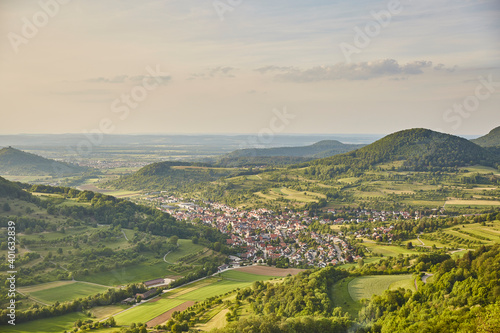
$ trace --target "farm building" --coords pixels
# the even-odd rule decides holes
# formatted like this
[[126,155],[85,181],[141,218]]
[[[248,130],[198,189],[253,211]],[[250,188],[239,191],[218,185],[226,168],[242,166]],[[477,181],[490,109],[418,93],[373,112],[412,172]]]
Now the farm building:
[[136,297],[140,297],[139,296],[144,300],[149,298],[154,295],[157,291],[157,289],[155,288],[153,288],[143,293],[138,293],[137,292]]

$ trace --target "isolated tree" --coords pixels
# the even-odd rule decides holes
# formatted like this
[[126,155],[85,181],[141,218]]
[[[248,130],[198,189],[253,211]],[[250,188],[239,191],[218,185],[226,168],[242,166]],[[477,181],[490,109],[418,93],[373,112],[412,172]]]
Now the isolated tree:
[[177,246],[178,244],[178,238],[179,240],[178,236],[177,236],[173,235],[175,236],[170,237],[169,242],[171,244]]
[[364,265],[365,264],[363,259],[362,258],[358,260],[358,268],[362,268]]
[[10,211],[11,209],[10,205],[6,202],[5,202],[2,207],[3,211],[6,212]]

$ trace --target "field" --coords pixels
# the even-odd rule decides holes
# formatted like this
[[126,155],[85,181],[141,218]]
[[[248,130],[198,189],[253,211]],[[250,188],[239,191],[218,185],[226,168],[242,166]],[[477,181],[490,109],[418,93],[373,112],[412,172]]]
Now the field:
[[142,264],[124,267],[105,272],[96,273],[88,276],[82,277],[81,280],[89,282],[112,286],[124,285],[124,284],[141,282],[167,276],[168,275],[178,275],[177,273],[173,272],[168,269],[170,265],[164,262],[159,262],[155,264]]
[[282,187],[284,188],[273,188],[267,191],[263,192],[259,192],[253,193],[258,196],[258,197],[273,201],[281,199],[300,202],[303,203],[316,202],[320,199],[327,197],[323,194],[314,192],[304,191],[298,191],[291,189]]
[[54,304],[56,301],[63,302],[68,301],[82,297],[85,297],[106,291],[108,287],[81,282],[67,281],[57,281],[59,282],[49,283],[27,287],[20,287],[19,291],[30,296],[31,297],[44,303]]
[[204,249],[205,249],[205,247],[201,245],[197,244],[193,244],[192,240],[186,239],[179,239],[178,242],[178,248],[176,251],[169,253],[166,257],[165,255],[165,260],[170,263],[174,263],[178,262],[179,259],[187,255],[194,254]]
[[342,307],[343,311],[348,312],[352,317],[356,318],[359,311],[362,307],[361,303],[353,300],[348,290],[348,286],[351,281],[355,279],[355,277],[348,277],[338,282],[332,287],[331,294],[334,303],[336,307]]
[[80,312],[79,312],[51,318],[42,319],[25,323],[20,323],[13,326],[0,326],[2,333],[26,333],[30,332],[45,333],[59,333],[71,329],[75,321],[82,319],[89,318]]
[[471,206],[471,207],[482,206],[500,206],[500,201],[488,200],[467,200],[455,199],[451,199],[446,201],[445,205],[448,206],[462,206],[466,207]]
[[334,302],[335,306],[340,307],[352,316],[356,318],[362,307],[360,300],[364,298],[368,299],[375,295],[381,295],[386,289],[395,289],[400,288],[409,289],[415,292],[415,287],[413,277],[412,275],[378,275],[374,276],[348,277],[336,283],[331,290],[331,295]]
[[[484,224],[478,223],[465,224],[447,228],[442,230],[442,232],[436,232],[420,236],[426,246],[431,246],[434,242],[438,248],[440,244],[445,244],[449,247],[462,248],[473,248],[483,244],[487,245],[500,242],[500,221],[492,221]],[[419,243],[413,243],[414,245]]]
[[[386,245],[378,243],[365,241],[363,244],[370,252],[378,254],[382,254],[384,256],[396,256],[400,254],[407,255],[416,253],[416,252],[410,249],[406,249],[406,247],[402,247],[394,245]],[[413,245],[417,245],[421,243],[413,243]]]
[[[412,281],[413,278],[412,275],[377,275],[373,276],[364,276],[358,277],[354,279],[348,283],[348,290],[349,294],[355,302],[365,298],[371,298],[372,295],[381,295],[385,290],[395,288],[399,286],[409,286],[408,281]],[[414,287],[410,289],[414,289],[412,290],[415,291]]]
[[119,325],[128,325],[134,322],[147,322],[178,306],[186,302],[192,302],[201,301],[211,297],[223,294],[238,288],[244,288],[251,285],[254,281],[267,280],[274,278],[272,275],[257,275],[235,270],[232,270],[221,273],[215,277],[211,277],[174,289],[163,294],[158,298],[119,314],[114,317]]

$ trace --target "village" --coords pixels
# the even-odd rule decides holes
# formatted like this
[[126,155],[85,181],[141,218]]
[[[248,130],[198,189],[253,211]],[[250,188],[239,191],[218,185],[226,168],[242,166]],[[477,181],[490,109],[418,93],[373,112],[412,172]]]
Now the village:
[[[381,212],[369,210],[360,210],[355,212],[355,218],[348,219],[341,217],[330,219],[311,216],[308,211],[296,212],[292,211],[277,213],[271,210],[262,208],[249,211],[237,209],[223,204],[205,201],[201,202],[184,202],[182,198],[168,195],[164,192],[148,193],[146,199],[156,205],[158,209],[171,215],[177,219],[197,223],[202,223],[215,227],[221,232],[228,235],[227,245],[241,250],[236,257],[232,255],[230,265],[261,263],[273,264],[279,267],[305,267],[309,266],[322,267],[356,261],[361,258],[350,244],[347,237],[340,231],[328,233],[311,230],[310,225],[318,223],[322,225],[342,225],[348,223],[383,221],[395,219],[412,219],[417,218],[408,212]],[[355,233],[355,237],[364,237],[376,240],[391,240],[391,227],[370,228],[361,233]],[[328,216],[345,215],[345,211],[336,211],[330,208]],[[352,217],[354,212],[349,212]]]

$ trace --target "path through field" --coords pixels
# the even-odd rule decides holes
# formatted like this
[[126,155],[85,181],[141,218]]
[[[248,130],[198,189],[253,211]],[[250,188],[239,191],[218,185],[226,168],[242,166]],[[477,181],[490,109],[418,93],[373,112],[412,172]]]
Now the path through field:
[[195,304],[195,302],[193,301],[187,301],[171,309],[159,316],[147,322],[146,325],[149,327],[154,327],[154,326],[162,324],[171,318],[173,313],[176,311],[180,312],[185,310],[191,306]]

